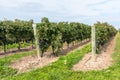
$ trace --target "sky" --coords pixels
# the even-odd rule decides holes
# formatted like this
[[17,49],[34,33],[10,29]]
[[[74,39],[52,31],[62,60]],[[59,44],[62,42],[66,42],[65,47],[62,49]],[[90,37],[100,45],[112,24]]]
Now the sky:
[[107,22],[112,25],[116,27],[114,28],[120,28],[120,0],[0,0],[0,20],[4,20],[5,18],[9,20],[13,20],[17,18],[17,19],[28,20],[33,19],[35,23],[40,22],[42,17],[46,17],[50,20],[48,21],[55,22],[65,21],[72,22],[79,22],[87,24],[92,25],[98,21],[103,22]]

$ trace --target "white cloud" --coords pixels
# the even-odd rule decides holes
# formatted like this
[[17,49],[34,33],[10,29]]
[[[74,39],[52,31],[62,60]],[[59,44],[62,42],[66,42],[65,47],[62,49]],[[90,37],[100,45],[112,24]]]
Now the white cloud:
[[[105,0],[94,0],[88,1],[90,0],[83,0],[85,1],[81,0],[43,0],[45,1],[41,0],[43,1],[39,0],[32,0],[34,1],[26,0],[4,0],[4,1],[2,0],[0,4],[1,8],[14,8],[12,9],[16,8],[21,7],[25,5],[30,5],[26,3],[31,3],[36,4],[34,3],[40,4],[44,7],[40,8],[41,6],[39,7],[37,6],[38,9],[41,9],[47,11],[51,11],[56,12],[56,11],[60,13],[64,13],[68,15],[84,15],[88,16],[93,15],[99,15],[99,12],[95,11],[91,9],[90,9],[88,5],[91,4],[100,3],[98,2],[102,2]],[[34,7],[35,9],[37,8],[35,7]]]
[[15,17],[19,18],[19,17],[24,19],[25,18],[31,18],[39,20],[37,18],[46,16],[54,19],[58,21],[60,21],[56,19],[58,19],[72,21],[74,20],[83,22],[83,21],[87,22],[88,20],[88,23],[92,23],[99,20],[102,21],[107,21],[112,23],[113,25],[114,23],[118,25],[120,21],[120,15],[119,17],[120,9],[120,0],[0,0],[0,8],[1,12],[0,14],[1,16],[5,16],[9,18],[17,18]]

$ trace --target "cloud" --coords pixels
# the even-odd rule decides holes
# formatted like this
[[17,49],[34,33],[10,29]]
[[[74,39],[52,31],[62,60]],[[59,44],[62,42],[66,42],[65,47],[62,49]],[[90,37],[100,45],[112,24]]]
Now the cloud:
[[0,9],[1,13],[0,14],[2,18],[4,17],[12,19],[16,18],[25,19],[31,19],[31,18],[35,20],[36,21],[40,21],[40,18],[45,16],[49,18],[50,18],[51,21],[78,21],[87,23],[92,24],[97,21],[105,21],[109,22],[114,25],[117,25],[118,27],[120,20],[120,15],[119,17],[120,10],[119,10],[120,8],[119,3],[120,5],[120,0],[0,0]]

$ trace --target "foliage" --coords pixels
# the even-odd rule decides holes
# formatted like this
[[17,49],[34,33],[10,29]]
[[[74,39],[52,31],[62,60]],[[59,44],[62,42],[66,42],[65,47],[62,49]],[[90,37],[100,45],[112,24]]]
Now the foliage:
[[82,40],[90,38],[91,29],[90,26],[87,25],[82,23],[74,22],[69,22],[71,23],[65,22],[59,22],[58,25],[60,29],[59,29],[62,34],[62,43],[68,42],[67,43],[68,45],[73,42],[76,41],[82,41]]
[[[58,23],[50,22],[48,18],[44,17],[43,17],[40,23],[37,23],[37,35],[39,38],[39,43],[41,50],[42,54],[41,55],[42,58],[44,52],[45,52],[51,45],[52,49],[54,55],[58,55],[58,54],[61,50],[62,47],[65,42],[69,45],[70,43],[84,40],[85,39],[90,38],[90,26],[87,25],[82,23],[74,22],[69,23],[67,22],[60,22]],[[6,45],[11,44],[17,44],[15,43],[19,44],[17,45],[19,51],[21,47],[21,43],[23,42],[27,42],[29,41],[33,42],[34,38],[32,26],[33,22],[33,20],[25,21],[17,19],[16,19],[13,21],[10,20],[0,21],[0,45],[2,45],[4,49],[4,52],[6,52]]]
[[67,42],[68,45],[73,42],[76,41],[82,41],[82,40],[90,38],[91,29],[90,26],[80,23],[76,22],[70,22],[72,23],[65,22],[61,22],[57,23],[51,22],[47,19],[49,18],[44,17],[43,19],[42,17],[41,23],[38,23],[37,26],[37,33],[38,33],[37,35],[39,38],[40,47],[42,52],[41,56],[43,56],[43,54],[51,45],[52,49],[54,55],[58,55],[59,51],[60,52],[63,45],[63,43]]
[[98,50],[101,49],[102,46],[109,41],[111,37],[115,36],[115,35],[117,32],[115,28],[111,25],[110,25],[107,23],[102,23],[98,22],[95,24],[96,28],[96,38],[97,48]]
[[39,43],[41,50],[42,54],[41,55],[42,58],[44,52],[49,48],[50,44],[50,39],[49,41],[50,37],[49,34],[48,34],[50,26],[48,25],[50,24],[48,19],[46,18],[44,18],[40,21],[42,22],[38,24],[37,27],[37,35],[39,39]]
[[8,20],[0,21],[0,35],[1,33],[0,38],[0,45],[2,45],[4,49],[4,52],[6,52],[6,46],[7,44],[11,44],[15,43],[19,44],[18,47],[19,50],[21,46],[20,45],[21,42],[26,41],[27,42],[28,41],[32,41],[34,39],[33,36],[32,23],[34,22],[31,20],[27,21],[23,21],[21,20],[15,19],[15,21]]
[[57,55],[58,52],[59,54],[60,49],[62,46],[62,40],[61,42],[62,35],[56,23],[52,23],[51,22],[49,31],[48,35],[51,36],[49,40],[50,40],[50,44],[52,48],[53,54],[56,55]]

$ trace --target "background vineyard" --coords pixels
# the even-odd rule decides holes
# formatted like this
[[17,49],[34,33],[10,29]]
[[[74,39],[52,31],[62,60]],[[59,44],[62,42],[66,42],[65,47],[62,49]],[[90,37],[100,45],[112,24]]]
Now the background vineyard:
[[[72,22],[71,23],[65,22],[58,22],[60,23],[49,22],[48,18],[44,17],[39,24],[38,22],[37,25],[37,36],[39,37],[39,41],[40,45],[39,43],[42,53],[43,54],[51,45],[53,53],[53,54],[57,55],[56,53],[60,52],[61,48],[63,47],[63,43],[65,43],[65,41],[68,45],[68,47],[70,43],[74,43],[74,44],[81,41],[86,39],[90,39],[91,30],[89,25],[83,24],[84,23]],[[32,42],[33,44],[34,39],[33,30],[32,28],[33,20],[28,21],[24,21],[16,19],[15,21],[8,20],[2,21],[0,23],[0,35],[1,33],[0,38],[0,45],[3,46],[4,50],[5,53],[6,51],[6,45],[13,44],[18,44],[18,48],[20,51],[21,43],[26,42],[26,43],[28,42]]]

